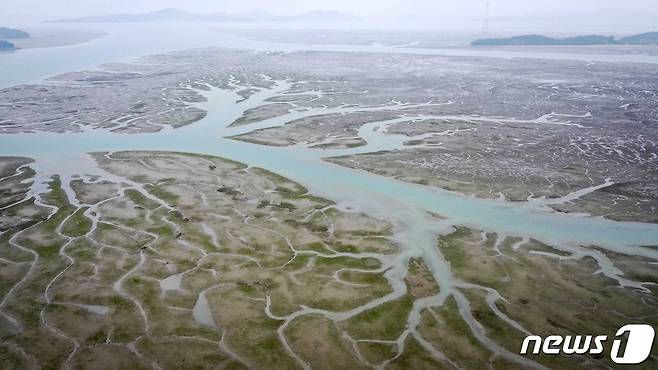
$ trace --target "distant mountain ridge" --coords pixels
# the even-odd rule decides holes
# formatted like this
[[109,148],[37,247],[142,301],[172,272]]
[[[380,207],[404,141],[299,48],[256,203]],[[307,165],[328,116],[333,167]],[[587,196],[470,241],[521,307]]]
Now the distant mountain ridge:
[[95,16],[90,16],[78,18],[57,20],[54,22],[111,23],[148,22],[284,22],[288,21],[297,22],[303,21],[326,22],[351,21],[359,20],[361,18],[355,16],[335,11],[323,10],[319,10],[292,16],[284,16],[274,15],[262,10],[253,10],[248,12],[236,14],[224,13],[219,13],[201,14],[188,12],[174,8],[168,8],[151,12],[138,14],[119,14]]
[[4,27],[0,27],[0,39],[18,39],[31,38],[30,34],[24,31],[17,29]]
[[599,45],[658,45],[658,32],[650,32],[622,38],[618,40],[614,36],[588,35],[564,38],[555,38],[539,35],[524,35],[505,38],[497,38],[479,39],[472,42],[471,46],[520,46],[524,45],[529,46],[576,46]]

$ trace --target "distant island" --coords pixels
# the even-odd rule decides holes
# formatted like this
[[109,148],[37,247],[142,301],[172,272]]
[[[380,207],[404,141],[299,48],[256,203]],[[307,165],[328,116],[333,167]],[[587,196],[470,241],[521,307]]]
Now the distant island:
[[624,44],[635,45],[658,45],[658,32],[648,32],[632,36],[626,37],[621,39],[620,42]]
[[57,22],[111,23],[148,22],[307,22],[332,22],[353,21],[361,19],[355,16],[335,11],[321,10],[290,16],[284,16],[274,15],[262,10],[255,10],[248,12],[236,14],[224,13],[216,13],[204,14],[192,13],[173,8],[169,8],[147,13],[135,14],[119,14],[95,16],[89,16],[80,18],[56,20]]
[[24,31],[17,29],[10,28],[4,27],[0,27],[0,39],[19,39],[30,38],[31,36],[30,34]]
[[32,38],[30,34],[24,31],[17,29],[4,27],[0,27],[0,51],[15,50],[17,46],[13,43],[3,39],[27,39]]
[[16,48],[14,44],[10,42],[4,40],[0,40],[0,51],[5,50],[13,50]]
[[632,36],[622,38],[618,40],[613,36],[592,35],[588,35],[564,38],[555,38],[539,35],[525,35],[506,38],[497,38],[479,39],[472,42],[471,46],[577,46],[600,45],[658,45],[658,32],[649,32]]

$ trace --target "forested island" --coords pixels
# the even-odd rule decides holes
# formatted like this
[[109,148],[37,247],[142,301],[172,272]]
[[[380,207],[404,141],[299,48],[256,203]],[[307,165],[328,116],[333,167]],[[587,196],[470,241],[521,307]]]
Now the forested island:
[[17,29],[10,28],[4,27],[0,27],[0,39],[19,39],[30,38],[31,36],[30,34],[24,31]]
[[471,46],[544,46],[576,46],[599,45],[658,45],[658,32],[650,32],[617,39],[613,36],[591,35],[587,35],[564,38],[554,38],[536,34],[516,36],[507,38],[495,38],[479,39],[472,42]]
[[0,40],[0,51],[5,50],[11,50],[15,49],[15,45],[12,43],[4,40]]

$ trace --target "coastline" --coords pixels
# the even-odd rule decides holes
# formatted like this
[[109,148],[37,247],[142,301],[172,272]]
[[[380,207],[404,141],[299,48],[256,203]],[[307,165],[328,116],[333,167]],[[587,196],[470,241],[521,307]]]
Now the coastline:
[[23,39],[7,39],[16,47],[5,51],[12,51],[70,46],[84,43],[98,39],[107,36],[108,32],[89,30],[69,30],[38,29],[29,31],[32,37]]

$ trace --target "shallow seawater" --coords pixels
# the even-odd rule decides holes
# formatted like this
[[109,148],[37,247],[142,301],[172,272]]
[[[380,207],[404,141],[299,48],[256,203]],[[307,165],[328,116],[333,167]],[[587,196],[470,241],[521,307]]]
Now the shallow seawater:
[[78,304],[73,305],[80,308],[81,308],[89,312],[90,313],[103,316],[109,314],[111,310],[110,309],[109,307],[100,305],[92,305]]
[[215,323],[212,316],[207,299],[203,291],[199,296],[192,311],[194,320],[198,323],[205,326],[211,327],[215,327]]
[[177,274],[168,277],[160,281],[160,286],[163,291],[167,291],[180,290],[182,281],[182,275],[184,274]]

